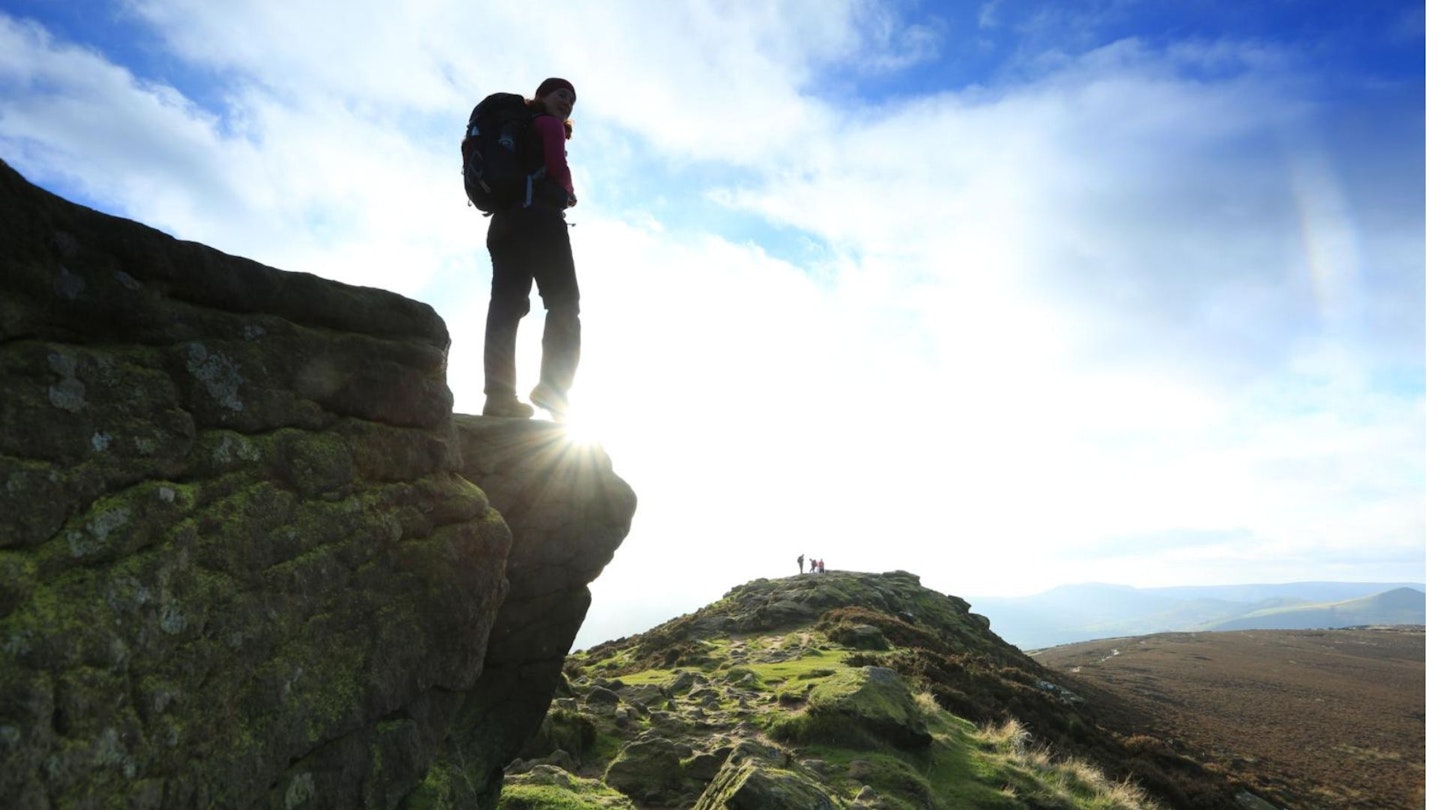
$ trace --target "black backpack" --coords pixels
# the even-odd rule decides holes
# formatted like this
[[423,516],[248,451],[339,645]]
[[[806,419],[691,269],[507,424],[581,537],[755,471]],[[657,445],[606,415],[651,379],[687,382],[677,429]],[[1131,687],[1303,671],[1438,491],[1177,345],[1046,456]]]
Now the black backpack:
[[509,208],[530,206],[535,192],[535,185],[545,174],[544,162],[532,124],[534,116],[521,95],[509,93],[495,93],[482,100],[473,110],[461,146],[464,183],[467,196],[474,206],[487,214]]

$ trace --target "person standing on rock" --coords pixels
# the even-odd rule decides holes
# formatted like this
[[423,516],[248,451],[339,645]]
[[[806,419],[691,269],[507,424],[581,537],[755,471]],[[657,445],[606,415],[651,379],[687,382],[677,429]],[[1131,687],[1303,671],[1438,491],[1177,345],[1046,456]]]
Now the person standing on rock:
[[805,557],[803,553],[797,557],[797,564],[799,568],[799,573],[803,575],[805,573],[804,569]]
[[520,320],[529,312],[531,284],[537,286],[546,310],[539,384],[528,395],[531,403],[548,411],[556,422],[565,421],[569,407],[568,396],[580,358],[579,290],[564,210],[578,204],[564,144],[573,135],[569,116],[577,100],[574,85],[562,78],[546,78],[526,104],[532,112],[532,132],[537,143],[533,152],[544,160],[544,177],[536,184],[532,199],[523,204],[493,214],[486,241],[493,267],[491,296],[486,321],[484,360],[486,402],[483,415],[528,418],[535,409],[519,400],[516,391],[516,340]]

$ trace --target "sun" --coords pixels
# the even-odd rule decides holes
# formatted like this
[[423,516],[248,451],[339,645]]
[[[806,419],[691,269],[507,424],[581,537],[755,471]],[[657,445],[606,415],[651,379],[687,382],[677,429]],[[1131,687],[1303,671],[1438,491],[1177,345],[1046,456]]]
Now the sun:
[[596,403],[585,397],[583,393],[577,394],[572,390],[570,400],[570,407],[563,424],[569,444],[593,447],[599,447],[607,437],[612,439],[616,420],[608,417],[603,410],[597,409]]
[[595,414],[588,413],[583,409],[572,409],[563,424],[569,443],[573,445],[583,445],[590,446],[599,445],[601,440],[601,427]]

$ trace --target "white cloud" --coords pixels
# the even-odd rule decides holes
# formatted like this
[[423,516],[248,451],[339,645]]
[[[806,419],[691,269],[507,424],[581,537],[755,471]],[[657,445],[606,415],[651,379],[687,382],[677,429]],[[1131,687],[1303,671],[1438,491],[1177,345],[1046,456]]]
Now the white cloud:
[[[578,84],[577,137],[570,147],[583,204],[572,213],[586,333],[576,401],[641,497],[633,533],[599,582],[585,643],[636,630],[707,602],[752,576],[785,576],[801,551],[841,568],[912,570],[959,596],[1037,591],[1060,582],[1105,579],[1141,585],[1343,577],[1346,551],[1366,572],[1406,570],[1423,551],[1421,360],[1423,245],[1410,173],[1424,154],[1398,129],[1391,171],[1354,171],[1372,158],[1313,135],[1327,109],[1285,52],[1249,43],[1189,42],[1162,49],[1138,39],[1060,52],[987,83],[961,78],[949,92],[865,101],[832,87],[872,71],[937,70],[948,27],[874,2],[670,3],[554,3],[541,18],[514,5],[423,2],[336,14],[323,2],[209,4],[147,0],[130,5],[208,88],[208,106],[31,27],[0,16],[0,150],[31,178],[78,189],[127,216],[268,264],[397,291],[433,303],[451,329],[450,375],[460,411],[478,412],[488,272],[483,219],[462,201],[455,139],[471,104],[493,89],[527,91],[546,75],[566,75]],[[521,374],[534,376],[543,314],[538,304],[521,329]],[[1016,23],[1014,9],[992,2],[978,12],[991,39]],[[1123,556],[1126,538],[1212,537]],[[86,121],[106,121],[104,142],[87,137]]]
[[[0,125],[5,142],[31,151],[31,160],[48,171],[67,177],[97,199],[130,201],[149,198],[158,209],[169,205],[174,196],[198,189],[226,194],[222,168],[214,159],[214,119],[167,86],[141,82],[126,70],[108,62],[98,53],[54,41],[43,28],[0,16],[0,77],[7,101]],[[128,162],[164,173],[120,171]]]

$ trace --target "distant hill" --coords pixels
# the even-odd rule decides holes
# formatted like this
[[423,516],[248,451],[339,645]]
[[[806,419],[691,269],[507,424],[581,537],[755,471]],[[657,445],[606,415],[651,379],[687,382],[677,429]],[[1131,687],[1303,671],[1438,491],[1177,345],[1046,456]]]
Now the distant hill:
[[1425,625],[1425,594],[1413,588],[1403,587],[1360,598],[1326,604],[1302,603],[1263,608],[1240,617],[1213,624],[1211,630],[1291,629],[1321,629],[1376,625]]
[[[1034,596],[975,599],[975,610],[989,617],[996,632],[1022,649],[1031,650],[1095,639],[1162,633],[1218,629],[1317,629],[1371,624],[1380,625],[1424,624],[1424,585],[1419,583],[1372,583],[1304,582],[1224,586],[1197,586],[1143,589],[1120,585],[1088,584],[1061,586]],[[1407,591],[1404,596],[1379,598],[1394,591]]]

